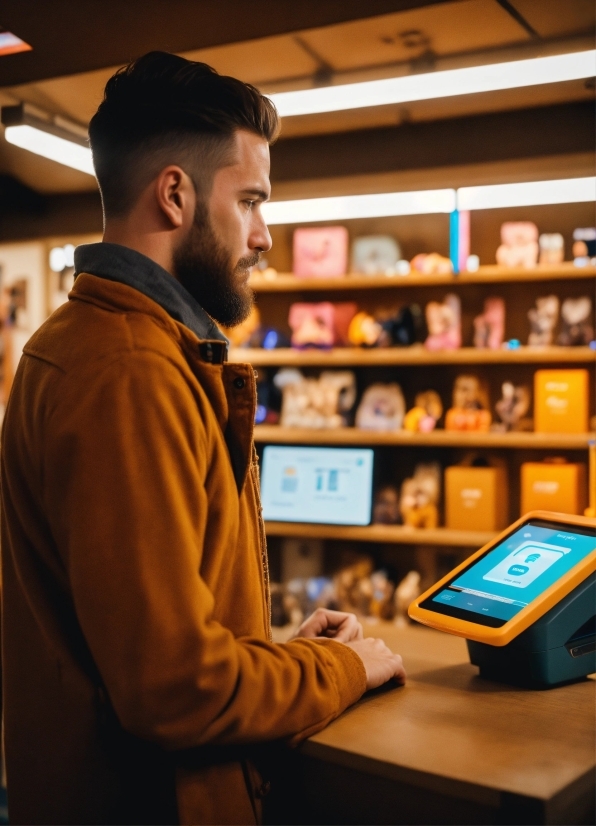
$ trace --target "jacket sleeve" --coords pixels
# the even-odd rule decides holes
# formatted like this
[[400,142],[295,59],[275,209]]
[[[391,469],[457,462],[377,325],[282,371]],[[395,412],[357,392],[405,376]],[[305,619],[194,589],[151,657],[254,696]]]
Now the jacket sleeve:
[[214,596],[199,575],[208,504],[204,483],[209,469],[209,442],[195,397],[176,366],[158,354],[139,351],[106,368],[75,398],[63,397],[47,424],[43,487],[51,529],[66,569],[78,621],[120,722],[130,732],[173,750],[207,744],[239,744],[279,738],[301,739],[326,725],[365,691],[366,678],[361,659],[349,648],[333,641],[296,640],[280,646],[251,638],[237,638],[213,618]]

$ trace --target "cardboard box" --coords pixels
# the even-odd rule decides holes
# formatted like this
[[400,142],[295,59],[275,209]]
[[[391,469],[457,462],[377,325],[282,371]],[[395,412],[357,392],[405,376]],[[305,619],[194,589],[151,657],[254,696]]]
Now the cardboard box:
[[507,473],[505,467],[482,467],[452,466],[445,469],[445,491],[446,527],[455,529],[485,531],[500,531],[508,525],[508,492]]
[[586,433],[589,429],[589,375],[586,369],[563,369],[559,370],[539,370],[535,373],[534,386],[535,407],[534,412],[535,431],[545,433]]
[[582,515],[587,504],[586,468],[584,464],[568,463],[562,461],[528,462],[521,465],[521,515],[533,510],[543,510],[569,514]]

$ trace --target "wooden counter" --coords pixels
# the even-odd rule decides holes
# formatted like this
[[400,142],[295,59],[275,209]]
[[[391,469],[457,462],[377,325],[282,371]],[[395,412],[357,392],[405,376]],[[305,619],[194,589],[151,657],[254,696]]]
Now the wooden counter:
[[376,824],[381,823],[594,823],[594,772],[596,763],[594,679],[545,691],[522,690],[478,678],[476,668],[469,663],[465,640],[416,626],[401,630],[392,625],[367,626],[365,635],[382,637],[404,660],[408,676],[406,687],[372,692],[323,731],[309,739],[300,749],[303,790],[311,822]]

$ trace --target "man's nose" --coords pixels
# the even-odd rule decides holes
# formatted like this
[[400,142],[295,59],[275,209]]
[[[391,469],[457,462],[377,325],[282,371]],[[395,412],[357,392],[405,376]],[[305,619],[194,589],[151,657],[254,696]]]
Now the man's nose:
[[262,215],[259,215],[253,227],[249,240],[249,247],[252,249],[257,249],[266,252],[270,250],[272,246],[272,240],[266,223]]

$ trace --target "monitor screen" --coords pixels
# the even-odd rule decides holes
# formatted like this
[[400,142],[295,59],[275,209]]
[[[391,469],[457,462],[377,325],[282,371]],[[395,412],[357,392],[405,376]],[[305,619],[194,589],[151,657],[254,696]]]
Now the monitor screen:
[[263,513],[265,520],[345,525],[368,525],[371,520],[373,473],[373,449],[347,448],[278,446],[268,446],[264,448],[261,484]]
[[505,538],[502,542],[474,561],[450,582],[424,601],[421,607],[493,627],[502,626],[576,565],[596,549],[596,529],[537,521],[530,521]]

